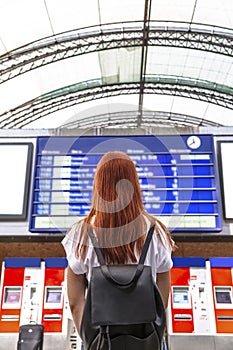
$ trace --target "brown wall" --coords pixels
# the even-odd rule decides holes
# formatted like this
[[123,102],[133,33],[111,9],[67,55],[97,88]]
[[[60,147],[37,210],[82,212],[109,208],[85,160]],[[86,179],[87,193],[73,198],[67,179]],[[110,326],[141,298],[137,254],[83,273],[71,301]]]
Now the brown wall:
[[38,257],[42,258],[53,257],[61,257],[65,256],[65,253],[61,243],[57,242],[21,242],[0,242],[0,263],[7,257]]
[[210,257],[232,257],[233,255],[233,242],[181,242],[177,242],[178,247],[176,251],[175,251],[173,255],[176,256],[185,257],[192,256],[203,257],[207,259]]
[[[63,248],[60,242],[0,242],[0,264],[7,257],[39,257],[43,259],[49,257],[65,257],[65,253]],[[178,256],[182,257],[193,256],[205,257],[207,259],[210,257],[226,257],[233,256],[233,242],[177,242],[178,247],[173,256]]]

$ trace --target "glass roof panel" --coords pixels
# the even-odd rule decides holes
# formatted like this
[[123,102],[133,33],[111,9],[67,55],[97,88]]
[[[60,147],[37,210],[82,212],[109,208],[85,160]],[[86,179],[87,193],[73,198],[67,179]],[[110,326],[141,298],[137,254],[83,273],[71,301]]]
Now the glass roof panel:
[[[126,95],[116,96],[90,101],[87,103],[77,104],[77,105],[55,113],[53,114],[53,118],[49,115],[27,125],[26,128],[57,128],[64,124],[72,124],[76,121],[81,120],[85,118],[89,118],[98,115],[103,115],[110,114],[115,112],[124,111],[132,111],[137,110],[138,102],[138,95],[132,95]],[[89,126],[91,129],[91,122]]]
[[40,96],[41,95],[60,88],[88,80],[99,78],[101,77],[98,58],[98,54],[94,52],[86,55],[79,56],[47,65],[42,68],[24,74],[3,84],[0,84],[0,114],[25,102]]
[[46,8],[43,1],[37,0],[23,0],[19,1],[15,0],[9,0],[5,1],[0,1],[0,36],[4,46],[7,51],[9,51],[15,48],[36,40],[53,34],[52,31],[48,16],[47,15]]
[[195,5],[195,0],[157,0],[151,3],[153,3],[151,10],[151,20],[169,21],[190,22],[192,17],[193,9]]
[[[38,84],[41,88],[41,93],[45,93],[67,86],[81,82],[99,78],[101,77],[101,73],[100,73],[98,57],[97,53],[91,53],[85,55],[74,57],[63,61],[59,61],[55,63],[47,65],[43,69],[39,69],[36,75]],[[48,76],[50,77],[48,82]]]
[[206,110],[207,104],[206,102],[194,100],[195,99],[181,98],[183,97],[174,96],[173,99],[171,108],[172,112],[179,113],[184,113],[184,115],[191,115],[200,118],[201,120]]
[[0,115],[5,112],[34,98],[41,95],[41,89],[38,83],[36,73],[32,71],[30,73],[23,75],[16,79],[11,80],[6,83],[0,85],[0,94],[1,98],[0,101]]
[[151,20],[167,21],[171,21],[199,23],[203,23],[215,26],[220,26],[229,28],[233,28],[233,4],[232,0],[167,0],[157,0],[152,3],[151,16]]
[[204,23],[212,25],[220,26],[224,27],[231,28],[233,27],[233,4],[232,0],[198,0],[197,2],[197,6],[196,6],[193,18],[193,22],[200,23]]
[[106,83],[126,82],[139,81],[140,79],[141,55],[141,51],[142,51],[140,47],[133,47],[129,48],[123,48],[106,51],[99,51],[99,59],[101,67],[103,82]]
[[71,0],[62,1],[52,0],[46,0],[46,4],[51,22],[55,33],[59,33],[79,28],[87,27],[99,24],[98,1],[96,0],[87,0],[83,1]]
[[148,95],[147,95],[144,95],[144,108],[152,111],[156,109],[158,111],[164,111],[170,113],[178,113],[190,116],[193,116],[200,119],[212,121],[221,125],[233,125],[233,114],[232,110],[228,109],[209,103],[192,99],[175,96]]
[[210,104],[209,104],[207,109],[203,117],[203,119],[214,121],[226,126],[232,126],[233,124],[233,114],[232,110],[228,109],[218,106]]
[[144,12],[144,7],[145,1],[143,0],[123,0],[125,1],[114,0],[108,1],[110,0],[99,0],[100,8],[100,19],[101,23],[112,23],[116,22],[135,21],[139,21],[143,20]]
[[148,47],[148,53],[147,74],[152,75],[154,74],[161,75],[165,74],[170,75],[210,81],[216,83],[226,85],[233,86],[233,63],[232,58],[223,55],[190,49],[186,49],[171,47]]
[[90,103],[77,106],[76,113],[69,121],[71,122],[75,120],[80,120],[82,119],[100,115],[106,115],[117,112],[130,111],[137,111],[138,103],[138,97],[135,93],[131,95],[114,96],[93,101],[90,102]]
[[71,116],[75,115],[76,108],[74,107],[68,107],[70,108],[63,109],[52,114],[52,118],[50,114],[44,117],[38,119],[22,128],[24,129],[55,129],[57,128],[68,121],[71,117]]

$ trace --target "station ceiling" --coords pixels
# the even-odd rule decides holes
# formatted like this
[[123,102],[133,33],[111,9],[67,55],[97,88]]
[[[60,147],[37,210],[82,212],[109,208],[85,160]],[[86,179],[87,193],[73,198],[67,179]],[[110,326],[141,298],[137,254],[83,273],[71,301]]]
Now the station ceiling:
[[233,126],[233,0],[73,0],[0,0],[0,128],[75,128],[112,127],[189,126]]

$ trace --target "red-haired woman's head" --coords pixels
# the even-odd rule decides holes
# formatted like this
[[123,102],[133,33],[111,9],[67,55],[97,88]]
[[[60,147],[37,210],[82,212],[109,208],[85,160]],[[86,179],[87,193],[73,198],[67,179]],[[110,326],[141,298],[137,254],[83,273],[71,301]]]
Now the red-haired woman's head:
[[123,263],[127,261],[131,261],[136,262],[135,249],[139,251],[143,244],[146,231],[146,223],[142,214],[144,211],[140,186],[135,164],[128,155],[123,152],[115,151],[108,152],[102,157],[97,166],[94,178],[91,209],[84,221],[82,228],[81,243],[78,245],[77,254],[84,258],[87,252],[88,230],[91,226],[94,231],[97,238],[106,262],[111,263]]
[[136,220],[135,219],[143,210],[143,205],[139,181],[135,165],[129,156],[122,152],[114,151],[116,152],[109,152],[104,155],[100,161],[97,167],[94,179],[92,202],[92,210],[99,216],[115,218],[115,222],[110,225],[112,227],[122,225],[125,217],[126,223]]

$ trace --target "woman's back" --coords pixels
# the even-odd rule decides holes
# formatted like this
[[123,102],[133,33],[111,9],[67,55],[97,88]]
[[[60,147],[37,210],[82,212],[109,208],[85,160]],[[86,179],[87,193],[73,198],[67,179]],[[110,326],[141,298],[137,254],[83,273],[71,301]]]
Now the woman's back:
[[99,265],[98,261],[95,254],[93,245],[89,237],[89,232],[92,231],[97,241],[104,259],[107,264],[120,264],[137,263],[142,250],[149,227],[154,226],[154,230],[144,265],[151,265],[153,278],[156,282],[161,294],[165,309],[168,301],[170,282],[170,276],[169,272],[172,266],[171,252],[173,248],[174,243],[166,227],[158,220],[145,211],[143,203],[139,180],[134,162],[124,152],[108,152],[103,156],[98,165],[95,173],[93,185],[92,202],[89,214],[82,220],[73,226],[68,232],[62,243],[65,249],[69,265],[67,277],[68,297],[73,317],[76,327],[79,333],[85,303],[86,287],[86,279],[90,280],[92,268]]

